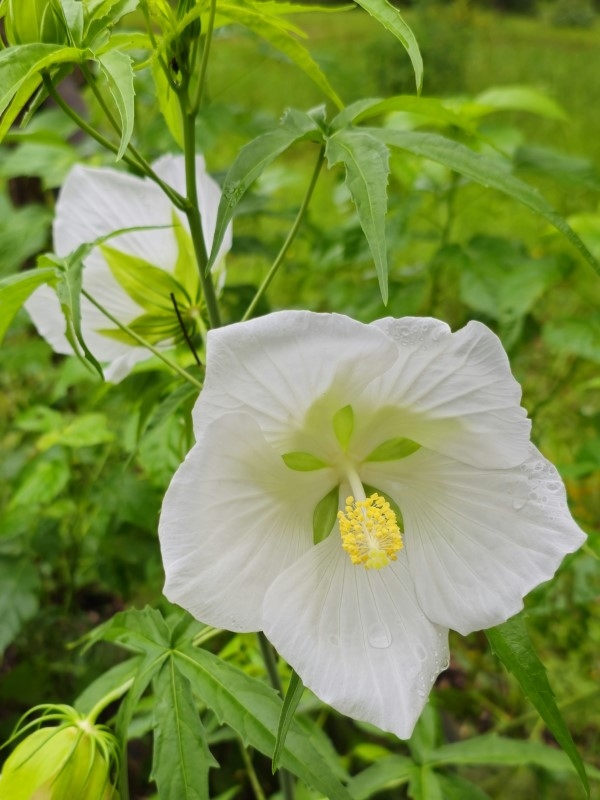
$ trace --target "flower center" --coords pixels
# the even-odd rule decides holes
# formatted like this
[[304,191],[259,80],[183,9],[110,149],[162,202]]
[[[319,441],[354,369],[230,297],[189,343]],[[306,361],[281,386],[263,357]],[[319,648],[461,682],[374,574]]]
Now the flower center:
[[388,565],[397,558],[397,553],[403,546],[402,539],[396,516],[389,503],[379,494],[375,493],[370,496],[357,500],[351,495],[346,499],[345,512],[338,511],[338,520],[343,549],[347,552],[353,564],[361,564],[368,569],[380,569]]

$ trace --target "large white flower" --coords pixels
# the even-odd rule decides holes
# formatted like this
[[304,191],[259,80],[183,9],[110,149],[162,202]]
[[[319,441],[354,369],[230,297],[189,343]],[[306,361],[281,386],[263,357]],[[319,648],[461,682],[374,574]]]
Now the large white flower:
[[[83,288],[116,318],[161,349],[171,347],[183,337],[171,296],[172,292],[190,333],[202,330],[203,299],[187,219],[172,204],[160,188],[152,181],[108,168],[94,168],[76,165],[68,175],[59,195],[53,229],[54,248],[58,256],[67,256],[82,244],[91,243],[116,231],[131,228],[145,228],[115,236],[92,250],[84,261]],[[82,331],[85,342],[98,360],[106,366],[106,379],[116,382],[124,378],[135,364],[151,356],[151,352],[124,333],[87,299],[81,297]],[[51,288],[42,285],[24,304],[39,332],[58,353],[72,354],[73,350],[65,334],[65,321],[57,297]],[[211,249],[221,193],[217,183],[206,173],[203,158],[196,159],[196,171],[202,226],[207,248]],[[164,156],[152,165],[156,174],[176,191],[185,194],[185,166],[183,156]],[[231,232],[229,228],[215,265],[217,275],[225,253],[231,248]]]
[[176,474],[164,499],[160,528],[167,596],[206,623],[236,631],[263,631],[316,695],[342,712],[408,738],[437,674],[448,664],[447,628],[466,633],[501,623],[521,609],[523,595],[553,575],[565,554],[578,548],[585,538],[568,511],[563,483],[555,469],[530,442],[530,424],[520,404],[521,393],[498,337],[476,321],[455,333],[435,319],[385,319],[368,326],[343,316],[300,312],[283,312],[209,332],[206,383],[194,411],[196,444]]

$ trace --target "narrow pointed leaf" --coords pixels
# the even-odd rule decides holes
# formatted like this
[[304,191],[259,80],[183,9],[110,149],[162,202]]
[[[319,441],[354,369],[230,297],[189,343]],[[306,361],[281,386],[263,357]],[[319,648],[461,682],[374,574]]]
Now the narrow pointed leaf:
[[401,111],[420,116],[424,121],[437,126],[451,126],[466,130],[470,132],[475,132],[475,126],[472,120],[446,107],[442,101],[437,99],[410,95],[400,95],[384,99],[376,98],[360,100],[348,106],[331,121],[331,131],[337,131],[352,124],[356,125],[371,118],[397,111]]
[[480,154],[457,142],[434,133],[409,132],[367,128],[371,134],[392,147],[396,147],[437,162],[484,186],[494,188],[506,194],[539,214],[570,240],[596,271],[600,274],[600,266],[584,244],[568,224],[565,219],[556,212],[537,190],[512,175],[510,162]]
[[393,790],[408,783],[419,768],[409,757],[397,755],[390,755],[380,759],[352,778],[347,786],[354,800],[368,800],[378,792],[385,790]]
[[303,694],[304,688],[303,682],[297,673],[293,670],[288,688],[284,700],[278,727],[277,736],[272,762],[272,770],[274,774],[279,767],[287,735],[294,716],[295,712]]
[[423,62],[417,41],[411,29],[394,6],[386,0],[354,0],[359,5],[398,39],[406,50],[411,61],[415,75],[417,93],[421,93],[423,78]]
[[282,455],[282,458],[287,467],[296,471],[312,471],[325,468],[327,464],[308,452],[296,451],[294,452],[289,452]]
[[410,455],[420,449],[421,445],[409,439],[401,437],[397,437],[384,442],[374,449],[367,457],[364,461],[371,462],[378,462],[402,459]]
[[284,118],[280,127],[256,138],[242,148],[226,176],[219,207],[213,244],[207,269],[212,267],[219,252],[227,228],[233,216],[234,210],[250,186],[273,160],[297,142],[304,139],[312,139],[318,141],[321,137],[320,130],[312,117],[302,112],[289,110]]
[[381,141],[360,129],[344,129],[330,137],[327,141],[326,154],[330,167],[341,162],[346,169],[346,183],[356,206],[360,223],[370,248],[376,268],[383,302],[387,305],[388,295],[388,272],[386,242],[385,219],[387,208],[387,183],[389,172],[389,154],[387,148]]
[[106,79],[118,111],[121,125],[121,138],[116,160],[120,160],[125,153],[133,132],[134,118],[134,82],[133,63],[131,58],[123,52],[115,50],[98,56],[97,60],[101,70]]
[[313,516],[313,543],[317,544],[327,538],[332,530],[337,518],[339,498],[339,488],[336,486],[326,495],[319,502],[315,508]]
[[518,681],[525,695],[532,703],[554,737],[571,761],[580,778],[586,792],[589,798],[589,784],[584,765],[565,722],[558,707],[543,664],[534,649],[523,617],[519,615],[498,626],[487,630],[486,635],[494,653]]
[[100,249],[113,275],[132,300],[149,312],[159,309],[169,313],[173,311],[173,307],[170,295],[174,294],[179,301],[183,294],[182,286],[165,270],[155,266],[143,259],[115,249],[106,245],[101,245]]
[[7,330],[19,310],[31,294],[40,286],[48,283],[53,284],[57,282],[59,274],[52,266],[39,269],[29,270],[6,278],[0,281],[0,342],[2,341]]

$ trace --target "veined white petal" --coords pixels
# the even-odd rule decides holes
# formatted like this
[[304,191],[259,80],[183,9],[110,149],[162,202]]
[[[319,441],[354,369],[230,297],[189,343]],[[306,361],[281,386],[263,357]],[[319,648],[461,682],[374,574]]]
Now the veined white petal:
[[567,506],[565,489],[557,470],[530,444],[529,456],[520,466],[504,470],[476,468],[424,449],[399,462],[363,465],[362,478],[390,495],[399,503],[405,524],[404,542],[420,605],[431,620],[464,634],[497,625],[522,609],[522,598],[533,588],[552,577],[566,554],[575,551],[585,539],[585,535],[573,520]]
[[388,318],[373,324],[396,343],[399,355],[391,369],[366,388],[361,407],[368,409],[377,403],[381,409],[378,419],[372,421],[365,435],[369,443],[399,436],[406,436],[435,451],[475,466],[503,468],[519,465],[527,454],[531,426],[524,409],[520,407],[521,390],[511,373],[508,359],[499,339],[484,325],[475,321],[453,334],[445,324],[433,319],[407,318],[396,320]]
[[215,421],[204,433],[175,475],[165,496],[159,528],[162,556],[166,574],[165,595],[206,623],[236,631],[260,630],[262,626],[262,603],[266,590],[275,578],[313,545],[312,519],[316,504],[334,485],[332,471],[325,469],[309,473],[294,472],[285,466],[279,454],[272,450],[253,418],[244,414],[228,414]]
[[[283,450],[300,449],[298,442],[292,442],[289,436],[304,429],[314,447],[331,445],[333,438],[331,415],[354,400],[367,383],[390,367],[397,356],[397,347],[388,337],[376,328],[337,314],[319,314],[301,311],[281,311],[247,322],[232,325],[208,332],[206,384],[193,414],[197,434],[223,414],[232,411],[246,411],[257,421],[269,441]],[[307,412],[316,405],[323,405],[310,424],[305,424]]]
[[277,578],[266,594],[263,608],[265,633],[280,653],[296,670],[305,684],[323,701],[345,714],[371,723],[404,739],[409,738],[437,675],[448,663],[447,631],[429,622],[417,602],[411,577],[401,552],[397,562],[380,570],[370,570],[353,565],[342,548],[338,530],[334,530],[324,542],[310,550]]

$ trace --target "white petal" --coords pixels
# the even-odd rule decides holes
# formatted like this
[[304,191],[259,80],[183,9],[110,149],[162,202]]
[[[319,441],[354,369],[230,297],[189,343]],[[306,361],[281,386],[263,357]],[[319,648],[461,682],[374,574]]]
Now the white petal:
[[313,544],[312,519],[315,506],[334,485],[330,469],[307,473],[294,472],[286,467],[279,455],[272,450],[253,419],[245,414],[229,414],[213,423],[189,454],[173,479],[164,499],[159,528],[162,555],[166,573],[165,595],[205,623],[237,631],[259,630],[261,626],[261,607],[265,592],[274,579]]
[[446,667],[448,654],[447,631],[430,623],[417,603],[411,578],[401,553],[397,562],[381,570],[369,570],[353,564],[342,549],[337,526],[331,535],[278,577],[267,593],[264,605],[264,630],[277,649],[299,674],[305,684],[322,700],[348,716],[369,722],[404,739],[409,738],[438,672]]
[[383,409],[369,433],[369,441],[390,439],[395,436],[406,436],[435,451],[477,466],[502,468],[516,466],[526,457],[531,426],[524,409],[520,407],[521,389],[511,374],[508,359],[499,339],[484,325],[473,321],[453,335],[445,324],[433,319],[407,318],[396,320],[390,318],[374,323],[397,344],[398,358],[392,368],[383,376],[367,387],[363,401],[367,409],[378,403]]
[[48,286],[44,285],[37,288],[26,301],[24,305],[39,334],[49,343],[55,352],[66,354],[73,354],[73,350],[65,335],[66,323],[56,293]]
[[399,504],[405,524],[404,542],[419,601],[429,619],[464,634],[497,625],[519,611],[523,607],[522,599],[531,589],[552,577],[565,555],[577,549],[586,537],[573,520],[567,506],[565,490],[557,470],[531,445],[529,456],[521,466],[505,470],[482,470],[423,449],[402,461],[365,465],[361,472],[365,481],[390,494]]
[[[194,411],[195,428],[198,433],[213,420],[230,411],[246,411],[254,417],[269,440],[279,447],[291,449],[290,434],[305,427],[310,428],[317,445],[325,435],[332,437],[331,415],[357,397],[365,384],[389,367],[397,356],[397,346],[377,329],[336,314],[321,314],[299,311],[283,311],[209,332],[207,348],[207,374],[204,389]],[[327,418],[327,434],[319,429],[318,420],[305,426],[306,413],[317,401],[323,405],[322,419]]]

